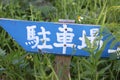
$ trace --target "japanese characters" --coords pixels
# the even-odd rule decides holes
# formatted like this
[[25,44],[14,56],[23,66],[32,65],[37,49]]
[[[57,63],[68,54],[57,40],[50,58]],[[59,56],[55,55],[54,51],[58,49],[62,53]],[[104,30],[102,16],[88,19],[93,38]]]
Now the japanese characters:
[[54,43],[53,45],[56,47],[63,47],[63,54],[66,54],[66,48],[69,47],[73,48],[74,47],[74,43],[73,45],[72,40],[74,36],[73,32],[72,34],[73,29],[72,28],[68,28],[66,24],[63,24],[63,28],[61,27],[59,27],[59,31],[61,31],[61,33],[56,33],[57,37],[57,41],[60,43]]
[[[64,24],[58,28],[58,31],[56,31],[56,41],[51,44],[50,42],[50,44],[48,43],[54,39],[52,38],[50,38],[49,35],[52,35],[51,31],[47,30],[46,30],[44,26],[40,26],[39,29],[38,33],[36,30],[37,26],[35,25],[28,26],[26,27],[27,33],[27,42],[25,42],[26,45],[30,45],[32,49],[36,48],[41,49],[51,49],[58,48],[62,48],[62,54],[66,54],[68,48],[75,48],[80,50],[88,46],[86,45],[85,41],[85,37],[87,37],[90,41],[91,45],[92,44],[91,46],[93,46],[93,44],[94,41],[98,35],[99,31],[99,29],[98,28],[94,28],[90,29],[89,34],[91,35],[89,36],[88,37],[85,30],[82,30],[82,34],[81,35],[83,36],[79,36],[78,40],[79,40],[80,43],[79,44],[75,44],[73,41],[74,37],[78,34],[74,34],[74,29],[65,24]],[[97,44],[98,46],[99,44],[99,48],[101,48],[103,44],[103,41],[101,40],[96,42]]]
[[[35,32],[37,32],[35,30],[36,26],[34,24],[33,26],[29,26],[25,27],[27,28],[27,40],[31,42],[25,42],[27,46],[29,44],[30,45],[34,45],[30,47],[32,48],[36,48],[37,47],[39,49],[47,48],[50,49],[54,48],[50,45],[47,45],[47,41],[50,41],[50,38],[47,38],[46,35],[50,35],[51,33],[49,31],[45,31],[45,28],[43,27],[41,27],[41,32],[36,33],[38,34],[38,35],[37,37]],[[40,41],[44,43],[41,45],[39,43]],[[39,36],[43,36],[44,37],[40,39]]]

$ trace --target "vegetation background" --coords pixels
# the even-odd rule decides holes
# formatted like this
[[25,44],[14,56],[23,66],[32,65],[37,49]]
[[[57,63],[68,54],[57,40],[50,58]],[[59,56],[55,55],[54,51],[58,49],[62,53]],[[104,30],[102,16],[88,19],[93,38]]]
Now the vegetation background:
[[[99,25],[107,27],[116,38],[116,41],[111,45],[113,46],[115,42],[120,41],[120,1],[118,0],[0,0],[0,17],[3,18],[8,18],[24,20],[41,21],[51,21],[58,22],[58,19],[72,19],[76,21],[76,23],[85,24],[90,24]],[[54,80],[54,76],[56,76],[56,80],[58,80],[58,79],[53,68],[54,60],[55,55],[43,54],[45,55],[37,54],[27,53],[8,35],[0,26],[0,80]],[[93,48],[87,49],[90,53],[90,57],[73,57],[72,60],[70,68],[71,74],[70,80],[119,80],[120,76],[120,60],[118,59],[120,56],[120,52],[118,51],[110,56],[109,58],[101,59],[100,56],[101,53],[104,48],[104,45],[101,50],[100,50],[95,54],[93,53],[94,49]],[[89,41],[86,40],[88,44],[89,45],[90,45]]]

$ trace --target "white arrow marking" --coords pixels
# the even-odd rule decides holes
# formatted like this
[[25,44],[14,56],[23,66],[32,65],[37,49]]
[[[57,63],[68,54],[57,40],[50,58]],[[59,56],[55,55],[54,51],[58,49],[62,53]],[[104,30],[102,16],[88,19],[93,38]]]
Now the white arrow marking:
[[119,46],[116,50],[112,49],[110,49],[109,48],[108,53],[115,53],[119,51],[120,51],[120,50]]

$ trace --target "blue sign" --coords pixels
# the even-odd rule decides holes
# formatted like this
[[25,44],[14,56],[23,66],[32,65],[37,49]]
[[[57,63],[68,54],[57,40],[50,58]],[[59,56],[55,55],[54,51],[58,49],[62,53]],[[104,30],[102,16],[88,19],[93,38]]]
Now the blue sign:
[[[98,38],[99,34],[100,26],[98,25],[94,25],[76,24],[67,24],[63,23],[45,22],[41,22],[29,21],[19,20],[5,19],[1,18],[0,21],[0,26],[2,26],[13,38],[14,39],[27,51],[29,52],[33,52],[36,53],[40,51],[38,50],[52,54],[67,55],[84,56],[89,56],[89,53],[83,49],[87,47],[87,45],[85,41],[85,37],[87,37],[91,44],[91,48],[93,46],[94,48],[94,39],[95,41],[97,36]],[[96,41],[96,43],[99,47],[98,48],[100,49],[104,43],[105,40],[108,39],[109,35],[110,37],[111,35],[109,32],[105,31],[103,36],[102,36],[100,40]],[[108,41],[105,47],[101,56],[103,57],[107,57],[109,56],[108,52],[110,47],[111,41],[112,40]]]

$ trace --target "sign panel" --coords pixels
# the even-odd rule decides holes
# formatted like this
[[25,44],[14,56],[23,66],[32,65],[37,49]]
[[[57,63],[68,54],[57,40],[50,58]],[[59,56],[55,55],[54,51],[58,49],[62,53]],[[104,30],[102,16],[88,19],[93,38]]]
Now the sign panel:
[[[27,51],[36,53],[41,50],[41,51],[46,52],[52,54],[67,55],[84,56],[89,56],[89,53],[83,49],[87,47],[87,45],[85,41],[85,37],[87,37],[92,45],[94,41],[99,35],[100,26],[98,25],[94,25],[76,24],[71,24],[48,22],[41,22],[29,21],[19,20],[5,19],[1,18],[0,21],[0,26],[4,28],[13,38],[14,39]],[[104,34],[99,41],[96,41],[96,44],[101,48],[104,43],[105,40],[111,35],[109,31],[105,31]],[[103,50],[102,57],[107,57],[109,56],[108,51],[110,47],[111,42],[113,38],[110,38],[112,39],[108,41],[106,47],[105,45],[105,50]]]

